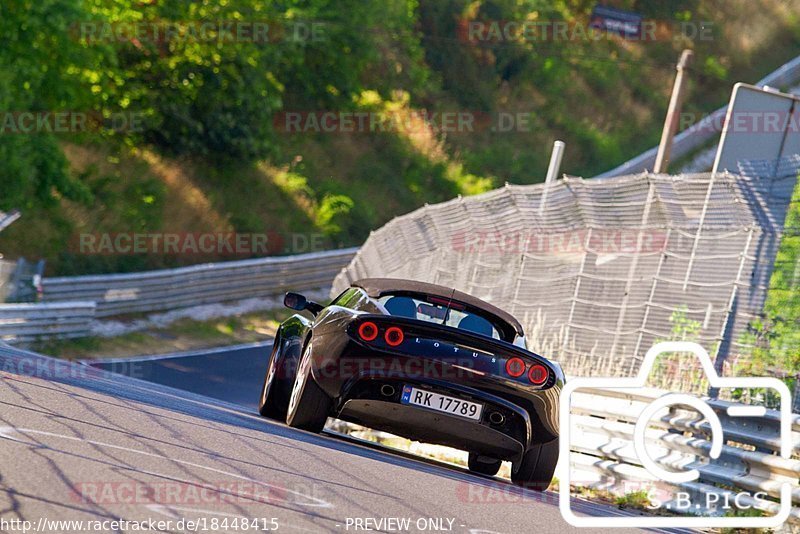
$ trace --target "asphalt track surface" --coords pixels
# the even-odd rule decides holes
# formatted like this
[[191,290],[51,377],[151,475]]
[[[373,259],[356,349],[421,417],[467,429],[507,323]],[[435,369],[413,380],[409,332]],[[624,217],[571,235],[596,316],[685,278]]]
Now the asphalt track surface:
[[91,363],[93,366],[116,373],[229,402],[255,410],[265,374],[267,362],[272,348],[272,342],[267,342],[215,349],[178,353],[162,356],[98,360]]
[[[330,435],[314,435],[260,418],[254,409],[269,347],[255,346],[200,355],[141,360],[126,366],[133,378],[82,364],[52,359],[0,345],[0,532],[31,532],[132,532],[146,525],[172,532],[262,532],[276,524],[281,532],[453,532],[457,533],[592,532],[568,526],[560,515],[556,495],[525,491],[500,480],[475,476],[459,468],[416,459]],[[572,507],[587,515],[623,513],[613,508],[576,500]],[[110,361],[117,371],[125,371],[124,361]],[[52,523],[59,520],[84,520],[83,524]],[[259,523],[244,530],[244,518]],[[172,522],[143,524],[139,521]]]

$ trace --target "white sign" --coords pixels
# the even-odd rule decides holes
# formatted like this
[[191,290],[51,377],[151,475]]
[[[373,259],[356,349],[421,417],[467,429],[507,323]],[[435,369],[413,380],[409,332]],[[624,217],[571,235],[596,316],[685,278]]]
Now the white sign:
[[774,163],[777,169],[779,159],[800,153],[800,99],[796,96],[737,82],[733,90],[712,172],[729,171],[735,173],[739,173],[739,162],[746,160],[765,160]]

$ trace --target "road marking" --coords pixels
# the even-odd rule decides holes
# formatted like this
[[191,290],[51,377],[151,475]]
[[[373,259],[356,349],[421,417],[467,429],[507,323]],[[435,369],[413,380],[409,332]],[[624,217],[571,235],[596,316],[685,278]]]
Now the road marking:
[[69,441],[85,443],[101,447],[124,451],[148,457],[161,459],[246,481],[268,488],[288,493],[303,498],[307,502],[292,501],[293,504],[306,507],[323,508],[333,508],[332,504],[322,499],[283,487],[260,481],[237,473],[233,473],[191,462],[126,447],[87,439],[31,429],[0,426],[0,438],[7,439],[39,447],[43,447],[39,443],[21,440],[11,434],[33,434],[64,439]]

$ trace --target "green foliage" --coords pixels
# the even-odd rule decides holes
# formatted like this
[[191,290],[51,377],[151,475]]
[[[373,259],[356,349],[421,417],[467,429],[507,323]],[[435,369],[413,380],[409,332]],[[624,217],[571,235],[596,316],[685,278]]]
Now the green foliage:
[[[85,109],[87,86],[80,73],[81,66],[92,62],[92,55],[85,51],[64,31],[69,21],[82,15],[80,0],[11,0],[0,4],[0,33],[3,37],[3,45],[0,49],[0,112],[6,118],[22,112]],[[51,204],[57,195],[77,200],[88,201],[90,197],[85,187],[68,175],[66,160],[57,145],[55,137],[49,133],[32,134],[0,134],[0,182],[2,189],[0,196],[0,209],[28,207],[38,203]]]
[[[763,511],[753,508],[742,509],[734,506],[725,511],[725,517],[738,518],[754,518],[763,517],[766,515]],[[753,528],[727,527],[720,529],[720,534],[768,534],[775,531],[771,529],[763,528]]]
[[630,492],[620,496],[616,497],[614,501],[617,506],[622,509],[629,508],[640,510],[646,509],[650,504],[650,499],[647,490],[637,490],[639,491]]
[[[594,3],[580,0],[370,0],[233,0],[200,2],[119,0],[9,0],[0,5],[0,30],[5,38],[0,54],[0,111],[86,111],[107,118],[121,112],[137,115],[141,128],[74,134],[0,135],[0,209],[19,208],[39,224],[13,227],[0,236],[3,253],[45,258],[70,273],[169,267],[177,258],[79,257],[64,250],[63,243],[81,231],[192,230],[205,224],[238,231],[323,232],[330,245],[361,243],[372,229],[419,206],[512,183],[536,183],[543,179],[553,139],[567,141],[564,172],[593,176],[657,143],[678,52],[684,47],[694,48],[697,56],[687,111],[705,112],[727,101],[731,81],[756,79],[795,54],[800,38],[800,19],[784,10],[774,31],[748,38],[746,45],[726,37],[729,16],[708,0],[626,1],[619,6],[660,21],[713,21],[714,41],[668,40],[640,43],[611,38],[470,40],[464,29],[469,22],[498,23],[528,21],[565,24],[584,30]],[[347,135],[340,132],[290,135],[273,128],[275,114],[292,111],[366,111],[389,114],[399,112],[473,112],[489,118],[501,113],[521,114],[530,119],[530,128],[500,132],[487,127],[465,134],[427,131],[417,138],[403,131]],[[142,166],[134,172],[84,172],[84,159],[128,149]],[[267,24],[269,37],[231,37],[213,28],[238,21],[251,28]],[[765,10],[742,4],[740,18]],[[69,163],[61,151],[70,146]]]
[[342,232],[341,221],[346,218],[354,206],[353,200],[347,196],[343,195],[326,194],[323,198],[317,211],[317,217],[316,222],[317,226],[326,234],[333,237],[337,236]]
[[[707,379],[700,368],[696,356],[692,353],[669,353],[659,357],[648,380],[652,386],[684,392],[704,392],[707,387]],[[670,316],[671,331],[668,339],[657,339],[656,343],[664,341],[697,341],[703,323],[692,319],[688,315],[688,307],[684,305],[673,311]],[[708,350],[712,355],[715,350]]]
[[[253,0],[235,0],[222,3],[195,3],[173,2],[146,4],[96,2],[94,12],[100,21],[85,32],[87,46],[95,46],[105,28],[120,31],[127,24],[139,23],[150,29],[146,39],[115,43],[115,68],[103,74],[102,98],[115,101],[141,113],[147,118],[143,137],[172,153],[202,155],[216,160],[235,159],[253,160],[269,155],[275,144],[272,134],[272,116],[284,105],[284,93],[300,95],[315,104],[332,105],[347,101],[348,95],[360,88],[358,76],[374,49],[350,24],[367,24],[368,20],[351,15],[364,12],[321,1],[294,1],[280,7]],[[238,22],[246,29],[225,34],[226,24]],[[175,28],[176,34],[155,36],[155,32]],[[209,24],[209,33],[202,33],[203,24]]]
[[763,320],[751,323],[749,331],[743,338],[744,344],[752,346],[749,357],[739,372],[758,376],[777,375],[785,378],[790,388],[794,387],[796,377],[800,372],[800,182],[795,188],[785,223],[784,233],[780,243],[770,283]]
[[671,329],[671,341],[695,341],[702,327],[702,323],[698,321],[688,318],[688,307],[684,305],[673,311],[670,317]]

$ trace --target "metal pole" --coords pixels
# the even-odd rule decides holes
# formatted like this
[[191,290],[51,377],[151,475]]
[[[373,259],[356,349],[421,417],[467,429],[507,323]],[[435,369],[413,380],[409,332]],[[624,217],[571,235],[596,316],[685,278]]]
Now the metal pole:
[[565,143],[557,139],[554,143],[545,182],[545,186],[543,192],[540,202],[539,211],[539,216],[542,213],[547,197],[550,184],[556,180],[559,173],[565,147]]
[[793,399],[793,405],[792,409],[793,413],[800,413],[800,374],[796,378]]
[[565,147],[565,143],[557,139],[554,143],[546,178],[546,183],[549,183],[557,179],[561,164]]
[[665,121],[653,171],[655,173],[663,173],[667,172],[669,162],[673,139],[677,131],[684,95],[686,80],[685,70],[687,69],[693,57],[693,51],[685,49],[682,53],[679,61],[677,65],[677,74],[674,82],[673,89]]
[[562,351],[565,350],[569,342],[570,328],[571,327],[580,290],[582,278],[583,278],[586,261],[591,243],[592,227],[589,227],[583,244],[584,248],[583,255],[581,260],[579,272],[576,278],[574,289],[574,293],[571,302],[569,314],[565,327],[564,336],[562,346]]
[[693,266],[702,230],[704,224],[712,194],[716,175],[715,173],[711,173],[708,186],[705,197],[698,224],[697,231],[694,238],[685,276],[683,284],[682,291],[686,291]]
[[639,352],[647,324],[651,307],[652,307],[656,289],[661,273],[664,262],[667,256],[666,248],[670,243],[670,239],[672,228],[668,226],[665,242],[665,248],[660,257],[657,269],[652,282],[649,295],[645,305],[645,310],[640,327],[637,341],[632,360],[633,361],[637,359],[643,360],[643,357],[639,357]]
[[652,205],[654,201],[655,189],[655,184],[654,179],[650,178],[648,193],[643,210],[642,218],[637,235],[636,251],[632,256],[629,266],[627,278],[612,344],[609,352],[614,357],[625,319],[631,291],[633,287],[633,280],[637,269],[642,247],[644,235]]

